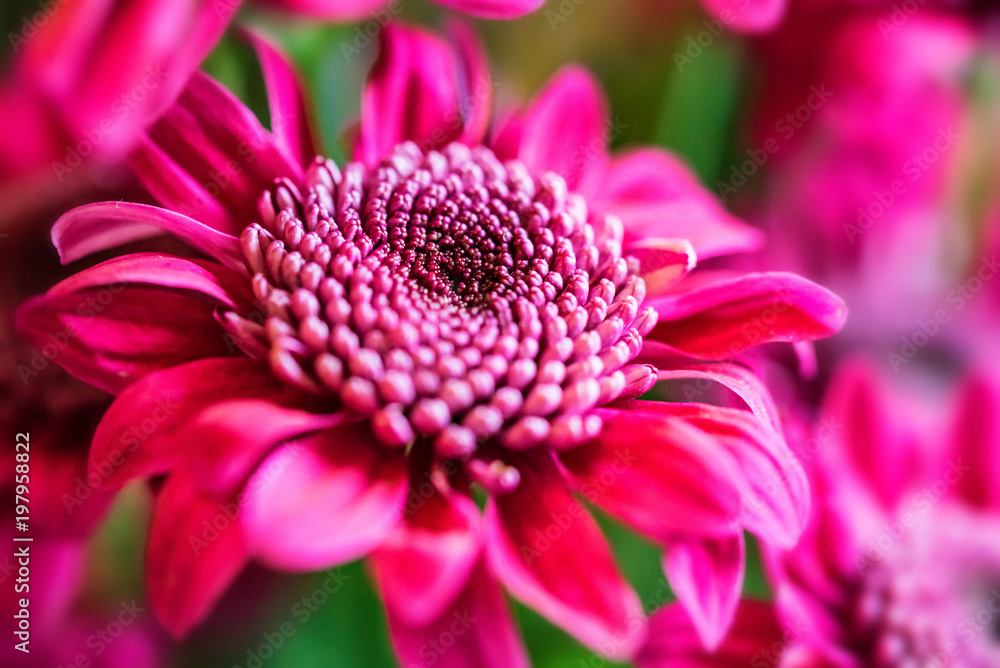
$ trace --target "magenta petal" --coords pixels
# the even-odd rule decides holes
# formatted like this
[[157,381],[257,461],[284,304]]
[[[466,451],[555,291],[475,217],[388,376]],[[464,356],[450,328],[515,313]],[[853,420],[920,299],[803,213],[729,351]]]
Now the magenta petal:
[[53,298],[80,296],[88,290],[106,289],[120,292],[123,285],[141,285],[187,291],[211,303],[232,309],[249,308],[253,301],[253,296],[245,270],[234,271],[213,262],[195,259],[188,259],[156,253],[138,253],[117,257],[86,269],[64,280],[51,288],[45,296]]
[[217,402],[199,412],[184,428],[183,438],[189,442],[198,444],[198,453],[193,463],[191,474],[203,488],[215,494],[230,493],[240,484],[264,455],[283,441],[334,427],[344,421],[343,414],[320,414],[279,406],[269,398],[253,399],[240,398]]
[[112,393],[117,393],[147,373],[197,359],[228,356],[231,352],[222,328],[213,317],[216,305],[191,295],[154,288],[112,285],[102,289],[92,288],[79,293],[36,297],[25,302],[17,311],[17,330],[36,347],[38,363],[32,362],[33,369],[25,368],[24,373],[32,374],[51,360],[85,382]]
[[395,528],[402,517],[408,486],[403,452],[384,450],[362,426],[346,425],[281,446],[265,459],[248,481],[241,502],[244,509],[242,523],[252,552],[272,566],[290,570],[315,570],[335,566],[364,556],[380,545]]
[[272,136],[233,94],[204,74],[196,73],[175,105],[148,131],[148,135],[130,156],[130,164],[144,185],[164,207],[191,217],[227,234],[238,236],[247,225],[258,218],[257,203],[262,192],[278,178],[287,177],[298,183],[302,178],[302,168],[283,151]]
[[738,522],[741,501],[742,477],[737,462],[724,446],[704,432],[681,419],[640,411],[606,409],[601,412],[606,422],[601,435],[589,443],[559,456],[577,482],[579,491],[589,500],[660,544],[665,545],[678,536],[725,537],[731,535]]
[[102,480],[104,487],[118,488],[134,478],[155,475],[170,470],[188,450],[193,445],[182,429],[193,417],[215,401],[238,397],[268,397],[281,396],[282,386],[274,377],[266,363],[244,358],[221,358],[200,360],[148,374],[125,389],[106,411],[95,433],[91,448],[89,464],[90,476]]
[[465,582],[465,586],[450,608],[433,621],[424,625],[412,626],[405,623],[389,608],[388,615],[393,644],[402,666],[433,666],[440,668],[529,668],[530,664],[504,597],[492,575],[480,560]]
[[180,475],[171,475],[158,493],[146,548],[146,578],[150,602],[159,621],[175,636],[181,636],[205,618],[220,597],[247,563],[248,553],[237,520],[239,508],[233,499],[208,497],[201,494],[191,481]]
[[476,33],[467,23],[455,20],[449,24],[448,34],[454,44],[460,65],[460,93],[459,111],[462,115],[464,126],[460,140],[471,146],[483,144],[492,117],[494,84],[490,74],[488,58]]
[[391,24],[382,29],[379,56],[371,70],[362,95],[362,117],[359,141],[355,151],[355,158],[367,164],[375,164],[390,154],[395,146],[404,141],[413,141],[423,150],[438,148],[459,137],[463,129],[457,85],[458,74],[455,55],[449,46],[432,34],[423,30]]
[[725,539],[680,541],[670,546],[664,559],[664,568],[670,583],[680,602],[688,612],[702,642],[707,649],[712,650],[718,646],[732,623],[742,590],[745,560],[745,546],[742,532]]
[[824,338],[838,332],[846,320],[847,309],[843,301],[828,290],[794,274],[777,272],[742,275],[686,288],[683,284],[672,294],[649,298],[645,304],[654,307],[659,315],[659,322],[649,338],[664,342],[688,355],[704,359],[727,359],[753,346],[771,342],[791,342]]
[[430,496],[412,494],[404,519],[371,556],[370,561],[391,616],[407,627],[423,627],[431,624],[449,609],[467,584],[469,576],[481,556],[481,539],[479,529],[479,511],[472,499],[458,494],[443,495],[435,490]]
[[619,573],[612,554],[597,524],[584,507],[568,493],[550,461],[543,460],[520,465],[521,480],[515,491],[494,497],[487,504],[484,519],[485,536],[490,567],[498,579],[518,598],[550,619],[586,645],[614,660],[625,659],[633,653],[645,636],[644,614],[639,599]]
[[[658,380],[687,379],[703,379],[719,383],[738,395],[747,405],[765,424],[769,424],[778,434],[782,431],[778,409],[768,389],[758,376],[749,369],[737,363],[718,363],[712,364],[694,365],[690,367],[662,370],[658,372]],[[635,361],[650,363],[662,367],[653,356],[644,356],[640,353],[640,358]]]
[[614,158],[600,189],[601,209],[619,217],[624,225],[626,247],[642,240],[667,237],[688,239],[700,260],[731,253],[758,250],[764,243],[763,233],[730,214],[714,196],[706,190],[692,171],[677,157],[665,151],[654,149],[641,149]]
[[678,417],[713,437],[728,451],[739,466],[739,478],[733,481],[742,489],[739,513],[732,518],[734,522],[756,534],[766,541],[785,548],[792,547],[799,538],[808,519],[810,504],[809,484],[802,466],[779,434],[748,411],[698,404],[634,401],[627,404],[629,408]]
[[702,0],[705,9],[724,24],[742,32],[763,32],[776,27],[783,17],[786,9],[787,0]]
[[960,396],[959,408],[953,424],[956,460],[947,465],[952,477],[959,476],[958,487],[959,493],[970,505],[987,510],[1000,510],[1000,456],[1000,402],[1000,385],[994,380],[985,376],[978,376],[968,381]]
[[311,128],[307,101],[298,77],[287,57],[258,32],[247,30],[245,32],[259,59],[267,89],[272,131],[276,145],[305,168],[317,154]]
[[638,668],[720,668],[742,666],[753,666],[755,658],[761,664],[770,665],[765,658],[763,652],[771,649],[772,644],[783,641],[784,635],[773,605],[766,603],[745,599],[739,602],[731,629],[718,647],[711,653],[704,648],[689,615],[681,604],[671,604],[656,612],[650,619],[649,641],[635,659]]
[[77,207],[60,217],[52,227],[52,239],[63,263],[67,264],[91,254],[165,232],[177,237],[193,248],[217,260],[224,265],[233,269],[244,268],[238,238],[218,231],[193,219],[162,208],[140,204],[120,202],[102,202]]
[[545,0],[435,0],[438,4],[479,17],[491,19],[507,19],[516,18],[532,12],[542,6]]
[[552,171],[564,177],[569,189],[586,194],[596,187],[608,161],[607,148],[610,133],[608,109],[600,86],[584,68],[569,65],[558,72],[524,112],[521,119],[520,142],[517,155],[532,172],[537,173]]
[[333,21],[352,22],[369,18],[372,14],[389,4],[389,0],[256,0],[261,4],[272,6],[281,10],[293,12],[316,18]]

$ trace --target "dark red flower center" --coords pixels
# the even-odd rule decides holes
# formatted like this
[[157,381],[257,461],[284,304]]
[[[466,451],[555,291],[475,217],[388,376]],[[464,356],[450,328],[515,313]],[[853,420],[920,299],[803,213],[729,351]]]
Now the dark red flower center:
[[595,406],[646,391],[655,378],[652,367],[630,364],[656,320],[655,310],[640,308],[646,291],[635,260],[622,257],[620,223],[591,224],[584,199],[568,191],[562,177],[548,173],[533,179],[519,162],[501,163],[490,150],[454,144],[442,151],[425,153],[407,142],[374,169],[350,162],[341,173],[332,162],[319,159],[308,169],[306,193],[285,182],[262,195],[262,224],[250,224],[242,234],[243,255],[267,320],[254,327],[245,316],[230,315],[226,324],[244,350],[266,357],[283,380],[315,392],[335,396],[349,411],[371,418],[374,435],[387,446],[403,446],[426,438],[441,457],[466,458],[486,441],[520,451],[543,443],[556,448],[570,447],[598,434],[602,421],[590,412]]

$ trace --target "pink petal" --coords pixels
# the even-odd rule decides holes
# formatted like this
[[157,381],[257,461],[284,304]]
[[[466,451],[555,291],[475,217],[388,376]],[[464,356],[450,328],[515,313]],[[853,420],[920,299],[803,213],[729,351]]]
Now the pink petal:
[[680,541],[671,545],[664,560],[664,567],[672,588],[687,611],[703,645],[710,650],[717,648],[727,632],[733,620],[742,589],[745,560],[745,548],[742,532],[725,539]]
[[847,309],[843,301],[828,290],[794,274],[777,272],[744,275],[686,289],[679,286],[673,294],[649,298],[644,304],[654,307],[659,315],[659,322],[649,338],[665,342],[688,355],[704,359],[727,359],[753,346],[771,342],[791,342],[824,338],[838,332],[846,320]]
[[488,58],[476,33],[467,23],[455,20],[450,22],[448,33],[453,43],[460,62],[459,109],[464,121],[464,128],[460,140],[471,146],[483,144],[492,117],[494,85],[490,74]]
[[770,543],[787,548],[792,547],[799,538],[808,519],[810,504],[809,485],[802,466],[778,433],[747,411],[700,404],[635,401],[626,404],[629,409],[678,417],[715,438],[738,463],[740,474],[735,481],[741,488],[740,512],[731,519]]
[[551,463],[545,460],[520,465],[521,482],[513,492],[497,496],[488,501],[484,517],[485,536],[490,567],[497,577],[515,596],[547,617],[583,643],[615,661],[629,657],[644,637],[644,614],[637,596],[622,578],[600,529],[584,507],[568,493]]
[[404,456],[401,451],[389,451],[379,446],[363,425],[345,425],[279,447],[263,461],[247,483],[241,503],[245,510],[242,521],[251,551],[272,566],[290,570],[317,570],[352,561],[371,552],[389,536],[402,518],[408,487]]
[[60,217],[52,227],[52,239],[63,263],[67,264],[91,254],[165,232],[172,234],[192,247],[233,269],[244,269],[238,238],[224,233],[185,216],[157,207],[127,202],[102,202],[77,207]]
[[472,499],[458,494],[443,495],[435,489],[429,480],[424,480],[411,494],[404,519],[371,556],[370,561],[391,617],[407,627],[423,627],[431,624],[449,609],[467,585],[469,576],[481,556],[481,538],[479,532],[479,511]]
[[695,267],[698,255],[688,239],[650,238],[639,240],[625,245],[623,253],[634,257],[640,261],[640,271],[652,295],[658,286],[671,284]]
[[957,486],[958,494],[972,506],[986,510],[1000,510],[1000,450],[997,446],[1000,442],[1000,387],[995,380],[983,375],[968,380],[960,396],[959,407],[953,426],[956,460],[946,465],[952,478],[958,478]]
[[354,158],[373,165],[389,155],[395,146],[407,140],[414,142],[424,150],[439,148],[461,136],[463,126],[457,84],[457,59],[449,46],[432,34],[421,29],[389,24],[381,31],[379,56],[371,70],[362,95],[362,120],[359,140]]
[[287,177],[297,184],[302,178],[302,168],[289,157],[253,115],[232,93],[204,74],[196,73],[175,105],[148,131],[147,136],[130,156],[129,162],[143,184],[165,208],[187,215],[219,231],[236,236],[251,222],[259,218],[257,203],[262,192],[278,178]]
[[92,288],[83,292],[56,296],[46,295],[30,299],[17,310],[16,322],[19,333],[36,347],[29,374],[46,367],[49,359],[85,382],[115,394],[148,373],[198,359],[231,355],[223,330],[213,317],[216,305],[188,294],[154,288],[111,285],[103,289]]
[[605,425],[601,435],[589,443],[560,455],[561,461],[577,480],[579,492],[590,501],[662,545],[666,545],[679,536],[726,537],[737,527],[743,486],[737,462],[724,446],[704,432],[680,419],[641,411],[605,409],[601,412]]
[[205,618],[220,597],[247,563],[248,555],[237,521],[240,510],[234,499],[203,496],[191,481],[180,475],[171,475],[158,493],[146,548],[146,578],[150,602],[158,619],[174,636],[181,636]]
[[643,149],[615,157],[600,188],[601,209],[620,218],[625,228],[625,243],[627,247],[643,240],[667,237],[687,239],[693,246],[699,260],[730,253],[758,250],[764,243],[764,234],[727,212],[722,205],[698,180],[694,173],[676,156],[658,149]]
[[245,29],[244,33],[256,52],[261,65],[267,90],[272,131],[276,145],[301,166],[306,167],[317,154],[310,125],[309,107],[299,77],[285,55],[261,34],[255,31]]
[[484,18],[493,19],[509,19],[516,18],[537,10],[543,4],[545,0],[435,0],[437,3],[453,9]]
[[235,271],[210,261],[183,258],[155,253],[137,253],[114,258],[84,270],[60,282],[48,291],[47,297],[55,298],[83,295],[86,291],[121,285],[142,285],[190,292],[206,301],[230,308],[250,310],[254,298],[246,271]]
[[516,156],[501,157],[519,157],[534,174],[551,171],[564,177],[570,190],[586,194],[596,187],[608,161],[607,148],[611,131],[607,104],[600,86],[586,70],[577,66],[568,66],[558,72],[524,112],[520,122],[520,137]]
[[786,9],[787,0],[702,0],[705,9],[726,26],[731,26],[734,30],[751,33],[768,31],[776,27],[783,17]]
[[403,666],[433,665],[439,668],[529,668],[530,664],[505,600],[492,575],[480,559],[454,604],[430,624],[410,626],[397,617],[390,606],[388,615],[393,644]]
[[[378,11],[390,4],[390,0],[257,0],[261,4],[268,5],[284,11],[293,12],[320,19],[343,22],[353,22],[365,19],[383,17],[383,13]],[[393,16],[388,12],[384,11],[385,22]]]
[[265,454],[283,441],[335,427],[344,421],[343,414],[321,414],[279,406],[270,397],[258,399],[242,398],[216,402],[200,411],[184,426],[182,438],[188,442],[199,444],[197,456],[191,465],[191,474],[205,490],[215,494],[231,493],[241,483]]
[[[722,363],[695,365],[685,368],[666,369],[658,372],[658,380],[687,379],[701,379],[719,383],[738,395],[746,404],[765,424],[769,424],[778,433],[782,433],[779,412],[767,387],[756,374],[740,363]],[[657,357],[651,355],[645,356],[641,355],[640,361],[662,367]],[[697,397],[685,396],[689,401]]]
[[[89,467],[91,476],[103,481],[103,488],[118,488],[137,477],[147,477],[168,471],[180,461],[193,445],[183,431],[190,421],[214,402],[237,397],[282,397],[282,385],[273,375],[266,363],[244,358],[221,358],[200,360],[150,373],[125,389],[106,411],[95,433],[91,448]],[[198,446],[212,449],[212,444]]]
[[672,604],[658,611],[650,620],[649,641],[634,661],[639,668],[721,668],[741,666],[754,666],[754,659],[762,666],[766,663],[773,644],[784,641],[785,637],[772,604],[745,599],[739,602],[730,632],[716,649],[711,653],[704,648],[689,615],[681,604]]

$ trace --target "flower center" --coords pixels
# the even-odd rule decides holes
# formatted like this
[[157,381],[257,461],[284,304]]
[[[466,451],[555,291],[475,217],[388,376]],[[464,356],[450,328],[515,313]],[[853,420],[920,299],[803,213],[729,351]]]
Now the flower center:
[[957,668],[985,668],[1000,665],[1000,642],[996,630],[1000,624],[1000,523],[960,507],[940,507],[925,515],[906,513],[917,522],[907,527],[900,522],[888,526],[868,553],[878,548],[879,556],[866,570],[854,603],[855,634],[868,655],[865,664],[878,668],[894,668],[904,666],[931,666]]
[[262,326],[234,313],[226,315],[226,327],[246,352],[267,358],[283,380],[317,393],[334,395],[353,413],[371,418],[374,435],[386,446],[403,446],[426,438],[440,457],[465,458],[487,442],[522,450],[543,444],[558,448],[571,447],[598,434],[602,421],[588,411],[598,405],[646,391],[655,379],[655,369],[645,365],[629,365],[657,320],[654,309],[640,307],[646,290],[635,260],[621,256],[621,224],[613,219],[590,224],[585,202],[552,173],[533,179],[519,162],[501,163],[488,149],[452,144],[441,152],[424,152],[407,142],[374,169],[350,162],[341,173],[332,162],[319,159],[307,171],[307,191],[302,195],[291,183],[279,183],[261,197],[262,225],[252,224],[242,232],[242,249],[265,320]]

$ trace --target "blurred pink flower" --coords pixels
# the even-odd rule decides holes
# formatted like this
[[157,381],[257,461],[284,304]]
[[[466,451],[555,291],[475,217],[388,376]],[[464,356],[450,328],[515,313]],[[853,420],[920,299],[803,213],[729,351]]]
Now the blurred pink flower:
[[[665,569],[707,644],[717,643],[732,617],[742,582],[745,529],[786,547],[795,541],[808,506],[804,475],[778,433],[776,413],[761,382],[731,358],[761,342],[814,340],[839,330],[847,312],[836,296],[794,275],[688,273],[697,259],[757,246],[758,234],[724,212],[676,157],[651,149],[610,157],[606,103],[591,76],[577,67],[564,69],[525,110],[512,112],[488,148],[492,86],[479,45],[465,29],[456,26],[454,47],[425,32],[391,25],[382,32],[383,46],[363,94],[356,159],[342,168],[315,155],[303,94],[287,64],[274,49],[255,37],[271,99],[272,135],[223,87],[199,73],[130,158],[135,171],[164,208],[107,202],[74,209],[57,222],[52,236],[65,262],[158,232],[172,233],[201,255],[131,254],[82,271],[21,308],[21,329],[34,340],[70,327],[76,334],[57,362],[86,381],[118,394],[94,436],[91,464],[118,457],[139,422],[143,438],[107,481],[113,488],[135,477],[163,476],[147,546],[147,581],[152,604],[165,626],[179,635],[200,621],[250,558],[287,570],[317,570],[367,556],[386,605],[395,647],[406,665],[428,665],[427,648],[463,614],[476,619],[437,665],[518,666],[527,662],[497,582],[584,643],[610,657],[627,658],[642,642],[646,623],[637,597],[621,576],[595,521],[571,495],[574,490],[666,548]],[[751,410],[634,401],[662,376],[715,379],[742,396]],[[110,295],[87,318],[76,310],[102,292]],[[473,483],[487,494],[484,514],[472,499]]]
[[[382,13],[395,14],[402,10],[403,0],[257,0],[262,4],[327,20],[356,20],[372,16],[379,17]],[[545,0],[433,0],[437,3],[446,7],[480,17],[494,19],[509,19],[522,16],[536,10],[543,4]]]
[[14,216],[18,210],[89,185],[86,166],[115,163],[124,157],[147,124],[172,103],[186,81],[224,31],[241,0],[70,0],[50,3],[33,15],[25,16],[18,32],[8,35],[15,56],[0,82],[0,219]]
[[[854,312],[849,336],[896,341],[945,302],[949,290],[979,263],[963,219],[960,161],[969,142],[967,82],[975,55],[975,37],[967,22],[925,9],[898,25],[890,22],[891,13],[840,13],[801,16],[763,44],[768,82],[761,97],[765,102],[752,151],[769,171],[763,203],[751,203],[769,234],[768,262],[830,284],[851,304]],[[741,196],[746,173],[759,169],[748,159],[743,167],[735,163],[720,184],[720,190]],[[809,23],[812,16],[826,27]]]
[[857,362],[843,368],[832,384],[822,416],[803,453],[808,458],[813,494],[812,518],[800,542],[791,550],[766,548],[781,624],[776,630],[769,620],[776,614],[763,605],[744,600],[730,635],[714,655],[691,644],[691,624],[676,606],[660,612],[650,621],[650,640],[637,661],[641,668],[766,665],[793,668],[860,668],[890,666],[952,666],[956,668],[986,668],[1000,663],[1000,643],[995,632],[1000,618],[1000,388],[999,377],[980,372],[966,381],[954,401],[930,403],[927,391],[919,399],[892,389],[873,367]]

